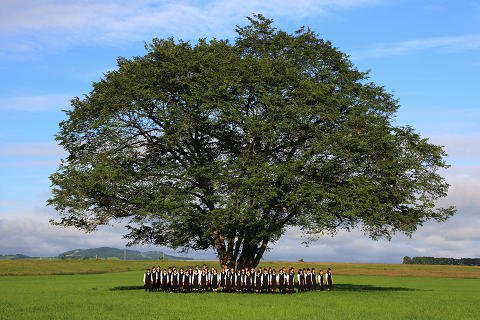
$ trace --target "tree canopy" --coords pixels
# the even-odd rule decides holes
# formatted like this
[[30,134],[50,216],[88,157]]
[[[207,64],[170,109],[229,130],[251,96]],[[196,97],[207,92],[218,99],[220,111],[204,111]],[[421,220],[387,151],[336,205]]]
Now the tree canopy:
[[397,126],[393,123],[399,102],[382,87],[370,81],[367,73],[359,71],[343,53],[308,28],[302,28],[292,33],[276,29],[270,20],[260,15],[253,15],[246,26],[238,27],[236,41],[199,39],[195,44],[173,39],[154,39],[146,47],[147,54],[129,59],[119,57],[117,69],[106,73],[83,98],[74,98],[56,137],[68,154],[51,178],[53,196],[47,201],[60,213],[60,219],[52,223],[89,231],[115,220],[127,223],[129,244],[149,243],[180,249],[215,249],[221,264],[255,267],[269,246],[280,238],[289,227],[300,227],[308,238],[358,227],[373,239],[390,238],[396,231],[411,235],[426,220],[444,221],[456,211],[453,207],[441,208],[436,206],[436,201],[447,194],[448,185],[437,171],[447,167],[443,148],[430,143],[409,126]]

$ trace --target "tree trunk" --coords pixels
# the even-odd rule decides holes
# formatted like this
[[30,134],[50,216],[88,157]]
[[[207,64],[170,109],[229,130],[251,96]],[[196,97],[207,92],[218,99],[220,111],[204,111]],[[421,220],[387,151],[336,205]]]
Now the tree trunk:
[[255,268],[257,267],[267,248],[268,243],[268,239],[264,239],[259,243],[252,242],[248,239],[244,238],[237,238],[236,241],[233,239],[228,239],[218,232],[215,235],[215,247],[220,264],[223,268],[224,264],[229,268],[239,269],[246,268]]
[[[222,267],[226,265],[230,268],[235,266],[235,262],[234,262],[232,257],[228,254],[227,249],[225,245],[225,237],[221,234],[218,232],[214,232],[214,241],[215,249],[217,253],[217,256]],[[233,261],[233,266],[232,267],[232,263]]]
[[259,244],[254,243],[250,243],[247,241],[243,241],[243,244],[241,252],[237,258],[233,256],[228,256],[227,259],[222,259],[220,255],[218,255],[220,261],[222,265],[226,265],[230,268],[236,268],[236,270],[244,268],[253,268],[257,267],[267,247],[268,240],[264,240]]

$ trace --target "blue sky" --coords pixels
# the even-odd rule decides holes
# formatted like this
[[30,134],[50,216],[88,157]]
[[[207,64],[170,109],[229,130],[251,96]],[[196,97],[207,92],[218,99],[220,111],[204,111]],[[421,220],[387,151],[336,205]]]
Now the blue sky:
[[[87,94],[91,89],[92,82],[100,79],[105,71],[114,69],[117,56],[129,57],[145,54],[144,43],[155,37],[163,38],[171,36],[194,42],[199,37],[235,38],[234,27],[248,23],[245,17],[253,13],[261,13],[274,20],[275,26],[290,32],[305,24],[350,56],[354,64],[361,70],[371,70],[371,79],[395,94],[401,105],[395,122],[411,125],[433,142],[445,146],[451,168],[441,173],[451,185],[449,195],[440,204],[455,204],[459,213],[446,223],[425,223],[411,239],[398,234],[391,242],[370,240],[357,230],[339,233],[335,238],[322,238],[305,248],[299,230],[290,230],[267,254],[266,259],[334,261],[399,262],[403,256],[427,255],[457,257],[480,257],[480,87],[480,1],[341,0],[297,1],[240,0],[194,1],[112,1],[1,0],[0,7],[0,254],[21,253],[36,255],[55,255],[66,250],[104,245],[122,247],[127,243],[122,237],[123,226],[105,227],[94,233],[84,234],[71,228],[60,228],[49,225],[48,219],[56,217],[56,213],[44,204],[50,193],[49,175],[55,171],[64,153],[55,143],[54,136],[72,97]],[[190,256],[213,258],[212,252],[189,252]],[[160,249],[172,253],[171,249],[150,247],[140,249]]]

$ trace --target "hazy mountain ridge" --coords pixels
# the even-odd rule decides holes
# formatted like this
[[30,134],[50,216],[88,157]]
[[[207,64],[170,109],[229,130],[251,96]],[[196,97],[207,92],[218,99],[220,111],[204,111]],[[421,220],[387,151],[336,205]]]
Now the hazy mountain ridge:
[[153,251],[143,252],[135,250],[121,249],[114,248],[108,247],[99,247],[101,248],[83,249],[77,249],[69,251],[59,254],[58,258],[63,259],[73,259],[96,258],[118,259],[123,260],[157,260],[161,259],[174,260],[192,260],[191,258],[175,256],[166,254],[162,252]]
[[[106,259],[133,260],[157,260],[161,259],[170,260],[192,260],[192,258],[169,255],[159,251],[153,251],[143,252],[136,250],[121,249],[108,247],[98,247],[100,248],[78,249],[72,250],[61,253],[56,257],[48,257],[43,259],[89,259],[93,258]],[[33,257],[22,254],[6,254],[4,255],[0,255],[0,260],[11,260],[34,259],[42,259],[38,257]]]
[[8,254],[4,255],[0,255],[0,260],[15,260],[32,259],[39,259],[39,257],[31,257],[27,255],[21,254]]

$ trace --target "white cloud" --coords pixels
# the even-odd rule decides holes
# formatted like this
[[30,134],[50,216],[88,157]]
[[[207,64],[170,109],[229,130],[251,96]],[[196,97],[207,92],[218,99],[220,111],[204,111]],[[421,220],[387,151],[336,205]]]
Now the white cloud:
[[478,164],[480,164],[480,133],[476,134],[468,134],[463,135],[459,134],[451,134],[435,135],[430,138],[432,143],[445,146],[445,150],[451,159],[462,161],[470,161],[472,162],[477,161]]
[[[0,254],[10,254],[21,253],[33,256],[56,256],[60,253],[74,249],[91,248],[106,246],[120,248],[124,248],[127,242],[122,236],[125,231],[124,224],[118,224],[100,227],[98,231],[90,233],[85,233],[71,227],[65,228],[51,225],[48,220],[52,218],[58,218],[53,209],[37,207],[30,209],[24,209],[16,207],[13,212],[0,214]],[[143,246],[131,249],[141,249],[142,251],[153,250],[161,250],[168,254],[179,254],[172,250],[163,248]]]
[[122,247],[126,244],[121,238],[121,234],[114,229],[104,228],[97,232],[89,234],[84,234],[77,230],[70,228],[62,228],[49,225],[47,216],[42,218],[28,215],[26,216],[22,215],[19,217],[0,217],[0,226],[1,252],[5,254],[22,253],[35,256],[55,256],[62,252],[79,248],[88,248],[100,246],[107,246]]
[[3,35],[5,44],[0,52],[0,57],[7,57],[33,50],[42,50],[41,47],[58,48],[80,44],[112,44],[130,41],[148,40],[155,36],[164,37],[172,35],[183,38],[193,39],[207,35],[221,37],[231,35],[235,25],[245,23],[244,17],[256,13],[267,13],[269,17],[280,18],[285,17],[298,20],[308,16],[321,15],[333,8],[346,8],[374,4],[381,0],[302,0],[296,1],[250,0],[174,1],[155,1],[151,0],[133,1],[91,1],[87,0],[77,1],[68,1],[48,0],[44,1],[24,0],[3,2],[0,14],[0,35]]
[[461,226],[451,230],[446,231],[444,235],[447,240],[451,242],[456,241],[466,242],[464,241],[467,240],[471,240],[480,241],[479,223],[478,218],[478,216],[476,220],[475,218],[475,224],[473,225],[469,225]]
[[455,165],[446,170],[444,175],[447,182],[451,185],[448,197],[441,201],[441,205],[455,204],[459,209],[472,211],[477,210],[477,212],[480,216],[480,165],[474,166],[463,166]]
[[63,94],[44,94],[46,95],[22,96],[4,97],[0,97],[0,111],[19,111],[32,112],[53,111],[57,111],[61,110],[66,109],[70,106],[69,102],[73,95]]
[[410,40],[387,44],[381,44],[362,52],[357,52],[352,54],[352,58],[356,59],[378,57],[394,56],[415,54],[416,53],[427,50],[441,50],[445,52],[459,52],[480,49],[480,34],[469,34],[471,35],[448,36],[424,38]]

